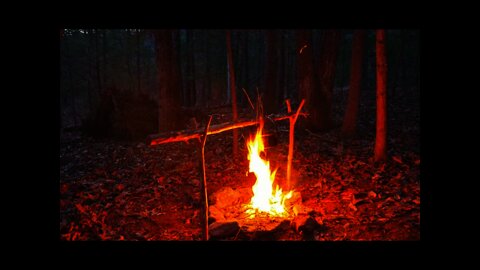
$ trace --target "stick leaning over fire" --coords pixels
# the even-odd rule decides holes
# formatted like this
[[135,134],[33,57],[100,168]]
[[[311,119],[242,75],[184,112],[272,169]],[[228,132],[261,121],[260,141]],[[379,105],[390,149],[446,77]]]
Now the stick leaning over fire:
[[[205,130],[203,129],[197,129],[195,130],[185,130],[174,132],[169,132],[158,134],[151,135],[147,137],[147,145],[156,145],[168,143],[175,142],[187,141],[193,139],[200,139]],[[211,125],[206,135],[211,135],[238,128],[242,128],[259,124],[259,120],[250,120],[244,119],[237,122],[229,122],[216,125]],[[295,113],[290,113],[286,115],[277,115],[271,118],[276,121],[286,120],[293,117],[297,119],[299,114],[305,117],[309,114],[297,112]]]

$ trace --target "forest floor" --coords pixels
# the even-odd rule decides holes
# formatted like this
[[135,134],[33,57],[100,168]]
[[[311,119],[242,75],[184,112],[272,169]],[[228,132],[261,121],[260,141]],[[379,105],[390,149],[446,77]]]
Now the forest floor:
[[[171,143],[152,147],[140,142],[120,142],[109,140],[95,140],[76,133],[62,133],[60,151],[60,239],[65,240],[201,240],[201,192],[198,147],[196,143]],[[392,120],[390,126],[388,159],[382,164],[373,164],[374,130],[362,134],[363,127],[358,127],[362,135],[348,142],[342,142],[339,138],[339,128],[323,133],[315,133],[299,128],[296,132],[293,166],[293,188],[301,193],[303,205],[313,210],[315,215],[321,217],[322,227],[308,235],[291,228],[279,236],[277,240],[317,240],[322,241],[345,240],[420,240],[420,173],[419,124],[405,126]],[[248,169],[247,151],[243,139],[240,145],[240,156],[232,159],[232,132],[225,132],[208,137],[205,149],[207,182],[209,196],[225,187],[237,189],[253,186],[255,178],[247,175]],[[284,178],[288,147],[288,127],[285,123],[278,126],[278,144],[266,150],[273,168],[278,168],[277,179],[281,183]],[[247,137],[251,129],[243,129],[240,134]]]

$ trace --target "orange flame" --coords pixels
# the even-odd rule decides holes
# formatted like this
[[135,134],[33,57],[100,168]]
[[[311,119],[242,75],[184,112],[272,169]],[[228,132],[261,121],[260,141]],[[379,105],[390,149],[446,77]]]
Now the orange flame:
[[[262,137],[262,126],[258,129],[254,139],[250,139],[247,143],[248,150],[249,168],[249,172],[253,172],[257,179],[255,184],[253,185],[252,190],[254,194],[250,201],[249,209],[245,212],[250,215],[257,211],[261,212],[265,212],[273,216],[285,216],[288,214],[285,209],[284,204],[286,200],[292,197],[293,191],[291,191],[286,194],[283,193],[281,188],[277,185],[276,186],[275,191],[273,191],[273,183],[275,179],[276,170],[271,173],[269,161],[263,159],[260,155],[264,150],[264,145]],[[254,217],[253,215],[249,217]]]

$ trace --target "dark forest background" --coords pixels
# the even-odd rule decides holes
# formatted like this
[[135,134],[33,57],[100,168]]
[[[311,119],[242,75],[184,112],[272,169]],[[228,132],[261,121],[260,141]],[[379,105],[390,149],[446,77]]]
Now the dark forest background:
[[[132,29],[63,29],[60,34],[60,93],[61,131],[78,129],[90,136],[126,140],[143,140],[148,135],[159,131],[158,113],[161,81],[158,68],[160,47],[158,30]],[[277,113],[286,111],[284,99],[290,98],[293,104],[298,104],[303,93],[299,90],[299,71],[303,62],[299,61],[299,46],[303,37],[312,42],[311,50],[313,65],[312,76],[324,83],[323,75],[331,81],[326,92],[330,91],[331,123],[310,129],[330,129],[341,126],[346,105],[351,73],[353,30],[295,30],[291,29],[265,30],[231,30],[231,44],[234,64],[237,104],[240,110],[251,110],[243,88],[254,101],[261,95],[265,113]],[[172,69],[179,77],[178,109],[176,124],[168,129],[180,129],[189,128],[193,117],[199,122],[210,111],[231,111],[231,99],[228,80],[226,30],[182,29],[167,31],[171,39]],[[386,30],[386,41],[388,72],[387,97],[388,107],[419,103],[419,30]],[[364,127],[373,132],[375,128],[375,30],[366,30],[362,64],[360,97],[358,119],[360,133]],[[405,122],[404,115],[389,115],[389,121]],[[410,101],[396,102],[399,92]],[[326,108],[317,103],[312,101],[310,106]],[[334,69],[328,70],[330,64]]]

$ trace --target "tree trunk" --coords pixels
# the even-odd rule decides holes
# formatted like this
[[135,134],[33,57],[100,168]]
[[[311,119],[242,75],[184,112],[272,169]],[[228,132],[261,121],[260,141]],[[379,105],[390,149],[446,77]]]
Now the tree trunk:
[[92,33],[91,30],[86,30],[86,34],[88,38],[88,45],[87,49],[88,61],[87,69],[88,68],[87,78],[87,82],[88,92],[87,91],[88,97],[88,109],[90,112],[93,108],[93,101],[92,80],[92,70],[93,72],[92,64],[93,48],[92,50],[93,45],[91,37],[92,37]]
[[[249,68],[249,51],[248,49],[249,45],[248,41],[249,37],[249,32],[251,31],[245,31],[244,45],[243,50],[244,48],[244,57],[245,55],[244,62],[244,72],[245,76],[244,80],[245,84],[244,83],[245,87],[248,93],[248,90],[252,90],[250,88]],[[243,99],[246,100],[246,97]]]
[[210,49],[210,43],[211,41],[209,37],[209,30],[204,30],[205,42],[205,66],[206,64],[204,80],[205,92],[207,99],[206,98],[207,107],[208,107],[212,106],[211,83],[210,73],[211,69],[210,65],[210,59],[209,55]]
[[387,105],[386,101],[387,73],[387,64],[386,60],[385,39],[385,30],[376,30],[376,59],[377,81],[377,108],[376,133],[376,137],[374,153],[374,161],[381,161],[386,159],[386,123],[387,111],[386,113]]
[[[280,101],[284,100],[286,98],[283,93],[285,92],[283,90],[286,83],[286,76],[284,67],[286,66],[284,54],[285,45],[284,32],[280,30],[279,29],[278,46],[277,53],[278,63],[279,63],[276,69],[277,73],[277,90],[276,88],[277,94],[276,93],[278,105],[276,106],[280,105]],[[277,109],[278,111],[278,106]]]
[[350,82],[347,105],[345,112],[344,120],[341,133],[343,138],[351,137],[355,134],[357,117],[359,104],[359,98],[361,82],[363,52],[364,50],[365,37],[366,33],[365,30],[356,30],[354,33],[352,45],[352,52],[351,73]]
[[181,129],[180,116],[181,95],[181,91],[179,73],[179,67],[177,61],[177,56],[176,51],[173,45],[173,37],[174,31],[170,30],[158,30],[156,33],[156,47],[157,63],[159,75],[159,132]]
[[[233,58],[232,52],[231,37],[231,31],[227,30],[226,36],[227,46],[227,50],[228,72],[230,92],[232,105],[233,121],[236,122],[238,117],[236,99],[235,76]],[[238,131],[233,129],[233,155],[235,158],[238,154]]]
[[141,88],[141,69],[140,62],[141,64],[140,56],[141,58],[140,41],[140,36],[141,34],[140,29],[137,29],[136,32],[136,41],[137,65],[137,93],[141,93],[142,89]]
[[102,81],[100,71],[100,62],[99,43],[99,30],[97,29],[96,28],[94,33],[95,41],[95,56],[96,74],[98,86],[98,96],[100,97],[103,91],[102,85]]
[[103,84],[105,88],[108,84],[107,75],[108,74],[107,69],[107,30],[105,30],[107,29],[103,30],[103,36],[102,34],[103,40],[103,48],[102,52],[103,58]]
[[186,84],[187,106],[195,106],[196,102],[195,78],[194,54],[193,39],[193,30],[187,29],[186,32],[187,37],[186,44],[187,42],[186,48],[187,46],[186,55]]
[[313,120],[315,124],[315,129],[323,130],[327,130],[333,127],[332,112],[332,103],[334,82],[336,66],[336,62],[340,40],[340,30],[328,30],[323,33],[322,44],[320,49],[319,74],[319,87],[320,93],[317,105],[319,108],[318,112]]
[[71,101],[72,111],[73,125],[77,127],[78,119],[77,121],[78,114],[76,108],[76,101],[75,103],[76,97],[76,91],[74,85],[73,77],[72,72],[72,65],[74,65],[74,60],[72,55],[72,51],[70,49],[69,42],[68,38],[64,40],[65,46],[65,50],[67,53],[69,62],[68,69],[69,85]]
[[275,113],[275,109],[278,105],[277,96],[277,71],[279,62],[278,61],[277,52],[278,42],[277,33],[273,30],[266,30],[266,50],[265,73],[265,94],[263,98],[264,109],[264,113],[268,114]]
[[125,48],[125,63],[127,68],[128,80],[127,87],[128,85],[128,91],[132,91],[134,89],[133,84],[134,86],[134,76],[132,70],[131,63],[132,57],[130,35],[130,30],[125,30],[127,31],[123,34],[124,39],[122,43],[122,38],[120,35],[119,39],[121,46]]
[[319,118],[318,101],[319,90],[318,90],[314,80],[314,68],[312,42],[312,30],[297,30],[297,37],[296,51],[297,57],[297,77],[299,100],[305,99],[305,110],[310,116],[300,124],[304,123],[305,127],[310,128],[315,127],[316,120]]

